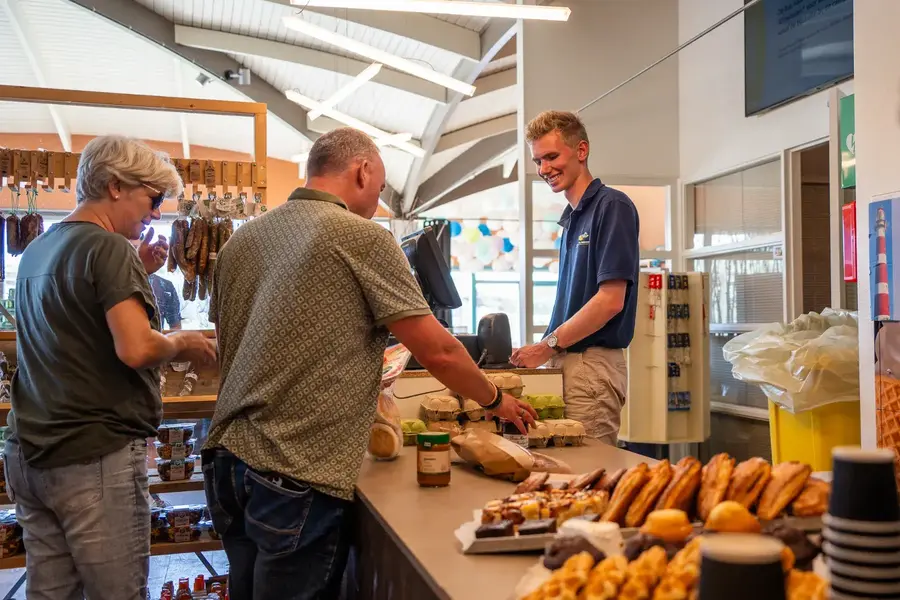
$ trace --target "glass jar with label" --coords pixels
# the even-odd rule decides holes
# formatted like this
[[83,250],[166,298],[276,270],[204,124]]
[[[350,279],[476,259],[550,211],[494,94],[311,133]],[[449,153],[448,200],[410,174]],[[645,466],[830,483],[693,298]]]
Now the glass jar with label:
[[451,476],[450,467],[450,434],[446,432],[423,432],[417,434],[417,478],[419,486],[428,487],[444,487],[449,485]]
[[[522,434],[516,424],[510,421],[501,420],[500,426],[502,436],[506,439],[526,449],[529,447],[529,440],[527,434]],[[528,428],[528,424],[523,422],[526,429]]]

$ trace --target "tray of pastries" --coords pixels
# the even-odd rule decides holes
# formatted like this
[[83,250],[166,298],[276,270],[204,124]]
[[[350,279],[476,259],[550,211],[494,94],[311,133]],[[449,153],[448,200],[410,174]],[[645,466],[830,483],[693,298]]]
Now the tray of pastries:
[[725,501],[715,507],[700,531],[696,530],[685,512],[677,509],[665,509],[651,512],[637,535],[621,543],[619,549],[610,544],[610,528],[618,527],[611,522],[581,523],[577,528],[567,523],[546,549],[543,558],[527,572],[516,587],[514,597],[519,600],[537,600],[568,598],[589,600],[642,598],[654,600],[681,600],[694,597],[700,575],[701,544],[707,537],[721,533],[753,533],[776,537],[784,543],[781,559],[785,574],[786,595],[789,600],[825,600],[827,581],[810,570],[819,550],[802,531],[784,524],[766,526],[737,501]]
[[456,531],[465,553],[496,553],[540,550],[555,534],[561,525],[571,519],[614,523],[620,526],[623,537],[637,535],[650,513],[657,510],[677,509],[690,516],[693,530],[700,530],[716,507],[726,501],[742,507],[763,522],[780,521],[807,532],[816,532],[821,530],[821,516],[827,509],[831,483],[811,476],[811,467],[797,462],[786,462],[773,466],[761,458],[752,458],[739,463],[725,453],[714,456],[705,466],[694,457],[685,457],[674,466],[666,459],[651,466],[643,462],[631,468],[609,472],[602,468],[575,477],[534,473],[518,485],[509,497],[490,501],[475,513],[474,519]]

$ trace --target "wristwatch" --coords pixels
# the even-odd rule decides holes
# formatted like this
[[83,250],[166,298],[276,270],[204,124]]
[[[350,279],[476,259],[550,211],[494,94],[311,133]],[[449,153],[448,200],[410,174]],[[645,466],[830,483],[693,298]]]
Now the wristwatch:
[[546,339],[547,345],[556,352],[561,350],[558,345],[558,339],[555,333],[551,333]]

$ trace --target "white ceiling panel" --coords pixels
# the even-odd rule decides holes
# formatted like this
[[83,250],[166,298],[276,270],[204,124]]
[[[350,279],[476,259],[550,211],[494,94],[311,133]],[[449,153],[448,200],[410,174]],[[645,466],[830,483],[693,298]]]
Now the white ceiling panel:
[[518,99],[515,85],[495,91],[487,93],[461,102],[447,123],[446,131],[452,131],[494,118],[518,111]]
[[142,4],[178,24],[240,34],[270,40],[294,44],[347,56],[354,55],[287,28],[283,24],[282,17],[295,15],[314,24],[400,56],[428,64],[437,71],[450,75],[459,62],[460,57],[454,53],[375,29],[340,19],[265,0],[137,0]]
[[[410,133],[417,138],[421,136],[437,103],[395,88],[369,82],[337,106],[337,110],[392,133]],[[353,79],[348,76],[311,67],[274,59],[249,56],[233,56],[237,60],[278,89],[285,90],[293,89],[316,100],[324,100]]]
[[[73,134],[93,135],[122,134],[150,140],[171,141],[180,141],[180,132],[176,114],[158,111],[125,109],[111,109],[87,106],[61,106],[60,109],[63,119],[68,125]],[[192,143],[203,143],[198,140]]]
[[45,106],[37,104],[14,103],[8,102],[0,102],[0,134],[7,133],[57,133],[49,112]]
[[395,190],[403,190],[413,164],[414,157],[407,152],[390,147],[382,148],[381,154],[385,165],[387,183]]
[[422,181],[425,181],[455,159],[464,153],[478,142],[474,141],[432,155],[423,172]]

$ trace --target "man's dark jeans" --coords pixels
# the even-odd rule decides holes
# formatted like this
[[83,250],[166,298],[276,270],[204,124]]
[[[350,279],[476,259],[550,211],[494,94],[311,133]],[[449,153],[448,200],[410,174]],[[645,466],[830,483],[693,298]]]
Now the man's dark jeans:
[[232,600],[322,600],[338,598],[349,547],[352,503],[317,491],[307,484],[269,473],[257,472],[226,449],[218,448],[201,453],[206,497],[215,530],[221,537],[230,564],[229,595]]

